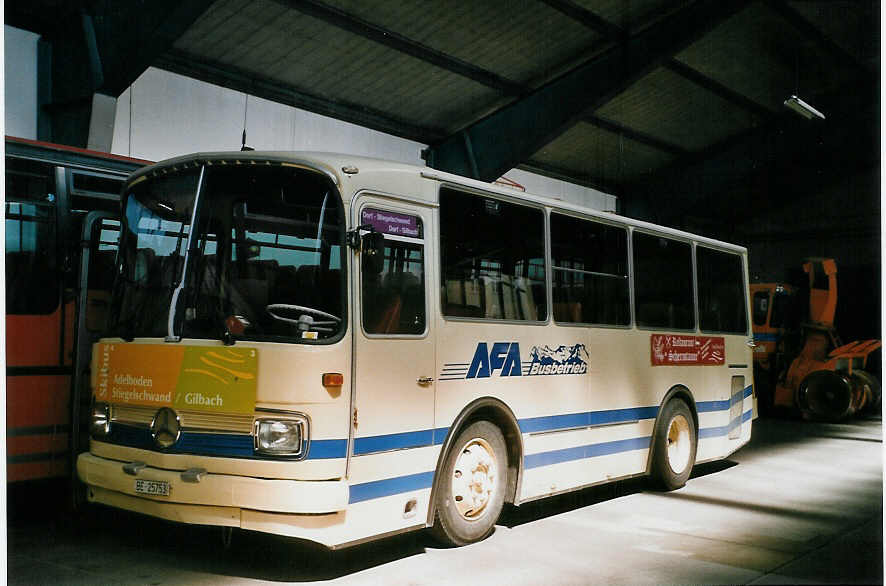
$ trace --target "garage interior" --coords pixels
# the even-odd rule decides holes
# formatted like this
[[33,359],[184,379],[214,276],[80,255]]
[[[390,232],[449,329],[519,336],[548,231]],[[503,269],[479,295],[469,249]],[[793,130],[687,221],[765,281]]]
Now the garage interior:
[[[590,188],[617,197],[617,213],[748,247],[750,282],[776,282],[808,287],[801,265],[809,256],[837,259],[840,293],[834,323],[844,341],[882,338],[880,111],[880,3],[875,1],[595,0],[491,0],[483,2],[426,2],[334,0],[213,0],[133,2],[106,0],[36,0],[5,4],[5,25],[38,34],[36,139],[110,153],[117,99],[150,67],[420,143],[420,157],[430,167],[490,182],[516,169]],[[588,582],[673,581],[787,583],[796,580],[882,582],[882,478],[880,417],[811,430],[796,421],[758,420],[769,443],[740,452],[735,459],[765,457],[766,450],[806,460],[810,491],[831,472],[811,466],[817,441],[836,467],[843,457],[872,459],[855,478],[846,470],[847,500],[830,502],[827,513],[811,511],[808,518],[845,532],[850,542],[813,542],[827,532],[795,530],[811,540],[806,546],[755,543],[749,536],[743,545],[815,559],[811,552],[845,554],[861,542],[869,549],[858,564],[839,562],[846,573],[824,568],[787,574],[792,558],[773,556],[765,563],[743,565],[748,574],[686,573],[588,575]],[[30,553],[9,566],[9,583],[41,581],[49,575],[62,582],[95,579],[144,583],[148,576],[105,573],[92,567],[67,574],[57,569],[74,562],[64,556],[29,566]],[[386,563],[409,564],[425,546],[407,538],[351,554],[346,563],[360,579],[384,581]],[[319,569],[302,577],[297,566],[278,565],[274,571],[239,574],[259,558],[264,536],[246,546],[253,553],[223,567],[228,577],[277,580],[348,578],[317,561]],[[548,504],[538,518],[578,515],[592,502],[615,508],[619,496],[644,490],[631,483],[610,490],[596,489]],[[757,502],[754,514],[800,515],[805,497],[763,493],[774,502]],[[206,560],[169,576],[148,573],[151,580],[192,581],[213,565]],[[9,555],[38,545],[37,533],[10,534]],[[496,534],[498,547],[512,547],[518,529],[533,519]],[[392,570],[393,582],[406,582],[415,564]],[[441,569],[456,559],[453,552],[429,555]],[[582,568],[569,566],[561,581],[582,581]],[[155,547],[151,553],[161,564],[180,563]],[[541,581],[542,573],[505,578],[520,583]],[[57,519],[37,518],[34,528],[60,527]],[[29,523],[9,510],[11,528]],[[170,528],[157,522],[148,532],[157,536]],[[103,520],[122,533],[122,522],[107,516]],[[74,544],[61,536],[53,541],[64,549]],[[102,534],[94,525],[83,530],[92,537]],[[136,552],[141,544],[129,540],[126,551]],[[244,122],[244,144],[262,149],[248,138]],[[39,575],[37,566],[56,568]],[[721,534],[718,548],[731,541]]]
[[[135,7],[121,2],[42,0],[6,6],[6,24],[40,34],[38,139],[86,148],[90,125],[107,117],[105,99],[114,100],[150,66],[342,120],[428,145],[421,156],[432,167],[491,182],[513,167],[591,187],[617,197],[621,214],[748,246],[752,281],[798,281],[803,257],[834,257],[839,263],[841,293],[854,302],[839,305],[837,321],[846,340],[880,336],[879,112],[880,78],[879,3],[871,1],[721,2],[550,0],[456,3],[375,2],[295,0],[156,2]],[[825,115],[808,120],[784,104],[794,94]]]

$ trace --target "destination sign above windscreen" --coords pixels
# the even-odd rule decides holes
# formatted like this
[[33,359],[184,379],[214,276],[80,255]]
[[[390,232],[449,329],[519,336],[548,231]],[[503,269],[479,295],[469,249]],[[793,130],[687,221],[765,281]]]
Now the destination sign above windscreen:
[[361,224],[370,224],[376,231],[386,234],[416,238],[422,238],[422,223],[420,218],[416,216],[384,210],[380,210],[372,208],[363,208],[361,216]]

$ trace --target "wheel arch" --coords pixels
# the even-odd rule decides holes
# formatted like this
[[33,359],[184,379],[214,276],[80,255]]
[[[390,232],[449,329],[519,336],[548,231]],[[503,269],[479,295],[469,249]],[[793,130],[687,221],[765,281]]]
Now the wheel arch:
[[682,384],[677,384],[670,388],[661,401],[656,415],[656,419],[650,439],[650,446],[647,457],[646,470],[646,475],[650,474],[654,455],[654,451],[655,439],[660,428],[664,424],[661,419],[661,414],[665,405],[670,401],[674,399],[682,399],[687,405],[692,415],[695,429],[695,434],[696,446],[698,442],[699,421],[696,403],[693,395],[689,388]]
[[433,525],[436,511],[435,499],[441,479],[438,473],[458,434],[473,421],[485,420],[495,424],[502,432],[508,452],[508,479],[504,499],[506,503],[513,503],[517,497],[523,466],[523,448],[522,435],[516,418],[510,408],[500,400],[493,397],[482,397],[471,402],[462,410],[452,423],[440,450],[434,472],[434,479],[429,500],[428,515],[426,523],[429,527]]

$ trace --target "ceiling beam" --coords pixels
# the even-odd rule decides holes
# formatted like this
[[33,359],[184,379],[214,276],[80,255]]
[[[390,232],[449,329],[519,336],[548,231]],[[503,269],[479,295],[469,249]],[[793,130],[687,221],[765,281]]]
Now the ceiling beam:
[[607,120],[594,115],[588,115],[583,120],[588,123],[602,129],[612,133],[621,135],[631,140],[673,155],[682,156],[688,154],[688,150],[676,144],[666,141],[636,130],[613,121]]
[[772,111],[747,97],[708,77],[674,58],[662,62],[664,67],[674,73],[733,104],[740,107],[764,120],[769,118],[773,115]]
[[[873,74],[877,72],[862,62],[839,45],[829,36],[822,32],[820,28],[813,24],[787,3],[783,0],[772,0],[763,4],[776,13],[802,34],[837,60],[842,66],[847,67],[859,74]],[[876,25],[871,25],[870,31],[874,31]]]
[[574,170],[565,168],[535,160],[529,160],[516,167],[522,170],[551,178],[556,179],[590,188],[611,195],[620,196],[621,186],[615,183],[602,180],[598,177],[593,177],[589,175],[578,173]]
[[301,91],[293,87],[262,76],[224,64],[216,63],[179,50],[172,50],[155,60],[154,66],[168,71],[279,103],[299,108],[411,140],[427,144],[444,136],[443,132],[432,128],[420,127],[398,119],[386,113],[358,105],[340,101],[333,101]]
[[97,48],[100,57],[104,79],[100,92],[116,97],[124,91],[150,66],[155,59],[172,47],[175,42],[210,6],[214,0],[163,0],[148,2],[109,0],[92,0],[90,9],[95,23]]
[[577,4],[571,0],[540,0],[545,4],[611,40],[618,42],[626,40],[628,35],[626,30],[614,24],[595,13]]
[[[425,153],[429,166],[489,182],[529,158],[544,145],[550,142],[577,121],[611,99],[662,62],[694,42],[720,23],[743,8],[747,2],[735,0],[700,0],[669,15],[566,74],[431,147]],[[466,150],[465,144],[473,144],[474,160]],[[475,161],[477,174],[472,173]]]
[[520,95],[525,90],[520,84],[413,40],[393,31],[369,22],[342,10],[315,0],[274,0],[282,5],[341,29],[363,37],[405,54],[467,78],[509,95]]
[[[684,64],[673,57],[663,62],[663,66],[687,80],[760,117],[767,118],[771,113],[768,109],[743,95],[719,83]],[[627,38],[627,31],[583,7],[576,4],[571,0],[540,0],[543,2],[613,41],[622,42]]]
[[198,19],[214,0],[156,0],[148,3],[134,0],[44,0],[28,3],[7,3],[7,21],[40,34],[38,68],[39,107],[38,118],[38,135],[41,139],[74,146],[109,150],[112,133],[116,98],[142,74],[157,56],[166,51],[185,30]]

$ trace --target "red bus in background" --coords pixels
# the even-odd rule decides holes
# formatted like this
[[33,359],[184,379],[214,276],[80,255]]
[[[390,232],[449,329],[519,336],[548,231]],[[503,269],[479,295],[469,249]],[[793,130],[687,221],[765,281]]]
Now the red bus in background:
[[73,384],[89,363],[77,365],[78,338],[89,338],[103,328],[103,304],[113,279],[113,264],[116,247],[120,189],[127,174],[150,162],[146,161],[8,136],[5,140],[5,221],[7,469],[8,482],[71,476],[72,455],[87,447],[75,424],[80,410]]

